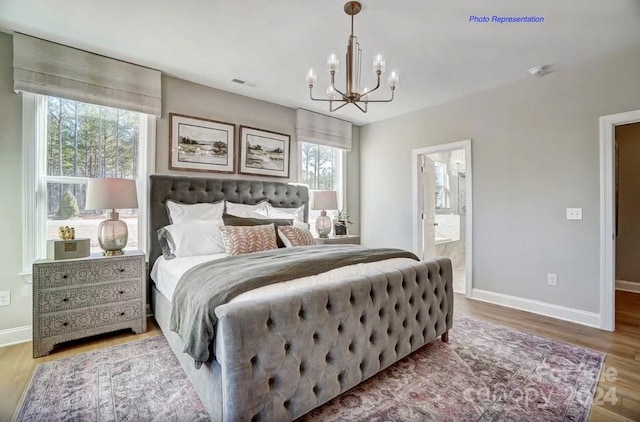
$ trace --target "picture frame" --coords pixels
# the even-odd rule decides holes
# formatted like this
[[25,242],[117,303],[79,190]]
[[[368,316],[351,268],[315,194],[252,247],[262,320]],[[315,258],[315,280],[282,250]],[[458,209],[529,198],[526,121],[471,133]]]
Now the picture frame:
[[222,173],[235,173],[236,142],[235,140],[236,128],[235,124],[198,117],[189,116],[175,113],[169,113],[170,126],[169,137],[169,169],[174,170]]
[[239,126],[239,173],[243,174],[285,178],[289,178],[290,162],[290,135],[244,126]]

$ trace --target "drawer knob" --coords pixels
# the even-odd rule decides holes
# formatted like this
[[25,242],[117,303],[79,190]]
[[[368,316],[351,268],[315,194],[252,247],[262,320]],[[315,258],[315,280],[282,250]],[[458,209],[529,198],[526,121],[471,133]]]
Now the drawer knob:
[[120,315],[120,316],[124,316],[125,314],[125,312],[121,312]]
[[121,294],[121,295],[125,293],[122,289],[121,291],[120,289],[119,294]]
[[126,270],[124,269],[119,269],[119,272],[122,273]]
[[67,276],[66,274],[62,276],[63,279],[67,279],[68,278],[68,274]]
[[68,322],[65,322],[61,325],[66,326],[70,325],[69,324]]
[[64,297],[63,302],[68,302],[69,300],[69,298],[65,298]]

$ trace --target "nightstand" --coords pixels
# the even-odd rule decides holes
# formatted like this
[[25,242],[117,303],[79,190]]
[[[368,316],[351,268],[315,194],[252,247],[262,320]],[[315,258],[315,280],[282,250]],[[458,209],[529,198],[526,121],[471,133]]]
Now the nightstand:
[[360,235],[344,235],[342,236],[331,236],[327,238],[323,238],[315,237],[317,245],[328,244],[360,244]]
[[141,251],[127,251],[124,255],[107,257],[100,254],[93,254],[87,258],[60,260],[38,260],[33,265],[33,358],[49,354],[55,344],[103,333],[129,328],[138,334],[146,331],[146,287],[145,254]]

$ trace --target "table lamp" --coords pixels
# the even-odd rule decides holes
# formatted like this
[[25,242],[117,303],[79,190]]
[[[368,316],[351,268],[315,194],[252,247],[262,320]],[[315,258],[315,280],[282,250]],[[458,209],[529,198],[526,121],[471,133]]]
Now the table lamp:
[[100,246],[104,251],[104,255],[109,256],[122,255],[128,239],[128,229],[126,223],[119,219],[119,215],[116,209],[127,209],[138,208],[137,194],[135,181],[130,179],[102,178],[90,178],[88,182],[85,209],[90,210],[111,209],[108,219],[101,222],[98,229],[98,239]]
[[310,205],[312,210],[321,210],[321,215],[315,220],[315,228],[320,238],[327,238],[331,231],[332,227],[332,223],[331,218],[327,216],[326,210],[334,210],[338,209],[337,202],[337,196],[336,191],[312,191]]

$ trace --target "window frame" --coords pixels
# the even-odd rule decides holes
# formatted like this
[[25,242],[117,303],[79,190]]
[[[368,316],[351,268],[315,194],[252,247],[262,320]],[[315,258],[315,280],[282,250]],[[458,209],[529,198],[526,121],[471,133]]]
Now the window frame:
[[[46,160],[47,96],[22,91],[22,100],[23,134],[22,138],[23,184],[22,216],[23,238],[22,270],[20,274],[28,284],[32,282],[32,265],[34,261],[46,257],[47,223],[47,199],[46,195],[48,182],[71,184],[85,184],[89,178],[72,176],[47,176]],[[138,177],[136,181],[139,202],[138,213],[138,248],[146,253],[148,249],[148,207],[149,203],[148,186],[148,176],[155,171],[156,116],[140,113],[140,121]]]

